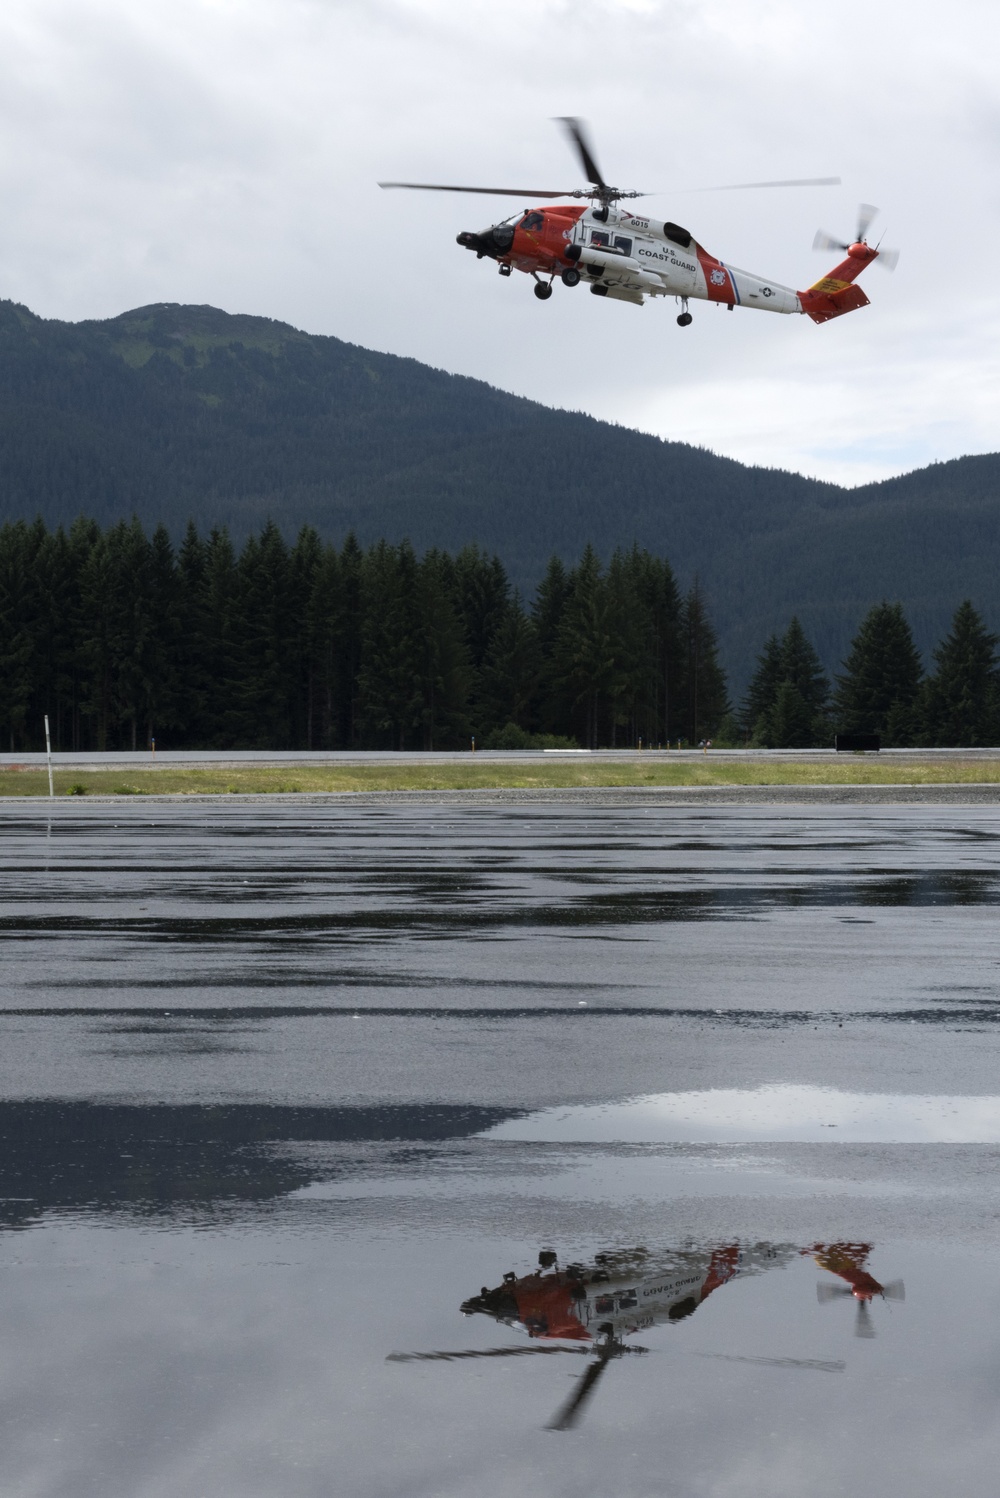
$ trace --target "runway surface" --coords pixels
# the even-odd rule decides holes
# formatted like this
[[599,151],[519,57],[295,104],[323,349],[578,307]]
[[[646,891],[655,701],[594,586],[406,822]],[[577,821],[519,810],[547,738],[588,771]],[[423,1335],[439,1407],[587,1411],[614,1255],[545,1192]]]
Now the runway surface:
[[989,1491],[997,1459],[1000,982],[1000,808],[990,804],[681,804],[618,794],[509,802],[468,798],[10,804],[0,807],[3,963],[0,991],[0,1284],[6,1492],[53,1495],[465,1495],[909,1495]]

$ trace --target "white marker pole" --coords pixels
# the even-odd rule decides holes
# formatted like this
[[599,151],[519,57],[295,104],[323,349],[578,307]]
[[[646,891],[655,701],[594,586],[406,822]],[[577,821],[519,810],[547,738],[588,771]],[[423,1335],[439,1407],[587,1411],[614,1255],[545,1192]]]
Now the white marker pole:
[[44,717],[46,744],[47,760],[49,791],[50,798],[54,798],[53,778],[50,735],[49,718],[47,713]]

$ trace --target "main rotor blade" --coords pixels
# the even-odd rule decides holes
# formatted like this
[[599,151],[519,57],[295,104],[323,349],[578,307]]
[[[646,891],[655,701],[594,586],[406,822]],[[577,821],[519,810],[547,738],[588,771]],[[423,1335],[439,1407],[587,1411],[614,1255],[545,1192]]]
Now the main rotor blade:
[[751,190],[777,188],[833,186],[840,185],[842,180],[838,177],[826,177],[807,179],[793,179],[721,185],[710,187],[685,190],[692,192],[708,192],[732,190]]
[[571,1429],[579,1417],[586,1401],[590,1398],[597,1383],[614,1354],[610,1347],[602,1348],[600,1356],[592,1363],[579,1379],[570,1397],[546,1428],[559,1431]]
[[466,186],[404,182],[381,182],[377,185],[383,189],[403,189],[467,193],[515,197],[529,200],[535,198],[584,197],[589,195],[580,189],[563,191],[527,189],[505,189],[471,186]]
[[588,182],[603,188],[607,187],[594,158],[593,154],[584,132],[582,121],[575,117],[557,117],[577,149]]
[[799,1359],[787,1357],[778,1357],[735,1355],[717,1353],[699,1352],[694,1355],[704,1358],[708,1358],[773,1367],[801,1369],[828,1372],[839,1372],[846,1370],[846,1362],[839,1360]]
[[586,1356],[590,1351],[589,1347],[550,1345],[541,1346],[519,1346],[469,1350],[414,1352],[396,1352],[388,1354],[385,1361],[399,1362],[422,1361],[447,1361],[502,1357],[512,1357],[566,1353]]

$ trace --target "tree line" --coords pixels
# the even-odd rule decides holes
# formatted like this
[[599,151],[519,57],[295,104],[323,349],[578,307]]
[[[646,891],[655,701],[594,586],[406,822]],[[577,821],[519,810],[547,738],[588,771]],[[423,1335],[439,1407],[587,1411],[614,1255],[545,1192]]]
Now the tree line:
[[363,549],[352,535],[338,548],[306,526],[290,546],[271,522],[237,549],[224,528],[201,534],[192,522],[176,549],[163,525],[148,536],[137,519],[106,527],[82,518],[67,529],[20,521],[0,526],[0,742],[14,752],[44,747],[44,715],[49,715],[54,749],[197,748],[320,749],[421,749],[542,744],[622,745],[693,741],[716,732],[728,709],[726,679],[718,661],[715,633],[697,582],[683,594],[667,561],[637,547],[616,551],[605,567],[589,545],[573,568],[553,557],[530,604],[518,597],[500,560],[471,545],[454,554],[381,541]]
[[861,623],[842,668],[831,683],[796,617],[781,638],[775,634],[765,643],[741,709],[739,728],[746,742],[766,747],[806,748],[829,745],[835,731],[877,733],[886,747],[971,747],[1000,745],[1000,661],[997,654],[998,636],[988,631],[969,599],[957,607],[949,632],[933,651],[933,669],[926,673],[901,605],[883,601],[872,608]]
[[472,545],[453,554],[380,541],[363,548],[352,535],[336,547],[305,526],[291,545],[270,521],[237,550],[224,527],[202,534],[192,522],[176,549],[163,525],[148,535],[137,519],[102,528],[89,518],[51,530],[40,520],[0,526],[0,742],[13,752],[42,748],[47,713],[55,749],[204,748],[313,749],[425,749],[461,747],[632,746],[701,741],[792,748],[830,745],[836,731],[879,732],[885,745],[975,745],[1000,743],[1000,673],[996,640],[969,601],[962,603],[926,674],[900,604],[880,602],[864,618],[841,670],[832,683],[797,619],[765,643],[742,704],[732,708],[711,619],[698,581],[682,592],[667,560],[637,546],[616,551],[604,566],[589,545],[573,567],[553,556],[530,602],[519,597],[499,559]]

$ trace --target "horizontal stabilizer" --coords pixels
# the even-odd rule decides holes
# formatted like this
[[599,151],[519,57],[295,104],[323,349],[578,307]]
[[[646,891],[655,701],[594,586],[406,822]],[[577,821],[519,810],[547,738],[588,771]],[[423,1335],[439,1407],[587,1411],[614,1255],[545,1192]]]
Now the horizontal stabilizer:
[[822,323],[868,305],[870,301],[860,287],[851,283],[839,285],[827,278],[815,287],[798,294],[802,309],[814,322]]

